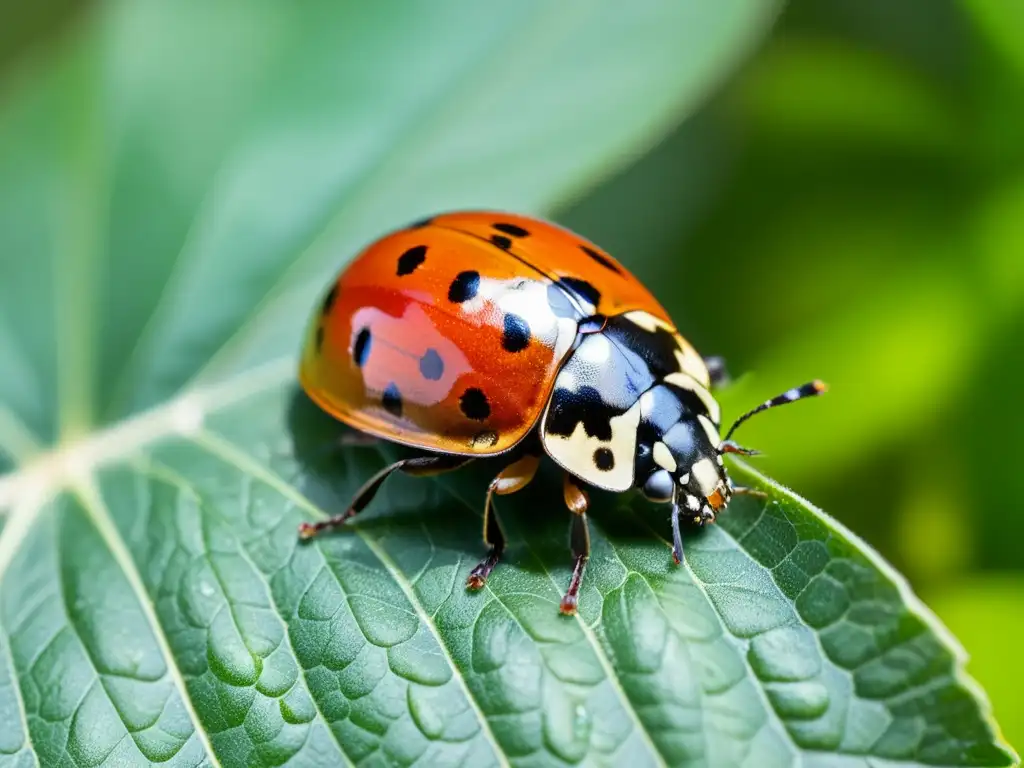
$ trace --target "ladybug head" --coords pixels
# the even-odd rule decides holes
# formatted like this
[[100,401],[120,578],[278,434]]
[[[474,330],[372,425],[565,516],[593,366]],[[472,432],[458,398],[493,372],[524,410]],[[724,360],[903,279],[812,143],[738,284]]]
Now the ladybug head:
[[676,503],[684,517],[691,516],[697,524],[712,522],[719,511],[728,505],[733,494],[733,487],[724,465],[723,454],[756,455],[756,451],[741,447],[730,439],[739,426],[752,416],[774,407],[826,392],[826,386],[818,380],[788,391],[761,404],[743,415],[735,421],[724,438],[720,440],[716,429],[709,419],[702,415],[687,412],[651,445],[642,447],[650,455],[649,470],[641,486],[642,491],[650,500]]
[[714,425],[705,416],[686,413],[651,445],[642,445],[640,450],[649,455],[648,471],[641,487],[645,496],[654,501],[677,503],[684,517],[694,517],[699,523],[713,520],[716,513],[728,503],[732,491],[719,448],[720,439]]

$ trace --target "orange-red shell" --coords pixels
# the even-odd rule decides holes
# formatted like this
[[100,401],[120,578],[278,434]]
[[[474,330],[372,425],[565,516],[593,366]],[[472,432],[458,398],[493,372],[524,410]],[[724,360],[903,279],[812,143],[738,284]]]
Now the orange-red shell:
[[649,292],[613,258],[588,241],[560,227],[527,217],[494,212],[449,213],[380,238],[355,257],[330,289],[309,325],[299,376],[306,393],[325,411],[359,430],[401,443],[439,452],[486,455],[508,450],[529,433],[542,414],[556,375],[577,334],[578,321],[592,314],[613,315],[639,308],[669,323],[667,314]]

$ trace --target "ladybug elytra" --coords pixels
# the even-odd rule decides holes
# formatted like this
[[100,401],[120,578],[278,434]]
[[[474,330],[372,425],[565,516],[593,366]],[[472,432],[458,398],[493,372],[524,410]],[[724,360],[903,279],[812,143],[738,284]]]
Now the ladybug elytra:
[[721,439],[719,405],[710,391],[724,376],[724,367],[714,359],[704,360],[680,334],[653,295],[615,259],[594,244],[559,226],[521,215],[484,211],[446,213],[388,234],[364,249],[342,272],[315,311],[302,352],[299,381],[310,398],[325,411],[363,434],[424,450],[427,455],[396,461],[367,481],[344,513],[326,521],[301,526],[305,539],[362,511],[392,471],[421,476],[452,471],[479,457],[507,455],[508,463],[489,485],[484,506],[484,539],[489,551],[466,579],[469,589],[481,588],[503,553],[505,540],[493,508],[494,497],[519,491],[532,480],[545,453],[564,469],[564,500],[570,511],[574,570],[560,609],[573,614],[589,550],[587,486],[618,492],[639,489],[648,499],[672,505],[673,557],[678,564],[683,558],[680,517],[699,526],[713,522],[735,493],[748,492],[733,485],[723,464],[723,453],[754,453],[731,442],[732,431],[755,413],[825,391],[817,381],[792,389],[743,415]]

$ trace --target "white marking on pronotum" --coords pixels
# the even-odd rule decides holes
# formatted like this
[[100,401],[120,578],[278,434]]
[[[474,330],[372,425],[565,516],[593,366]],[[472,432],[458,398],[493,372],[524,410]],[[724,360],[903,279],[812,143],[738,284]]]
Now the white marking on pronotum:
[[697,481],[699,487],[703,495],[708,496],[714,491],[718,484],[719,480],[719,474],[714,464],[710,459],[704,458],[694,464],[691,470]]
[[712,446],[717,447],[721,441],[720,435],[712,422],[705,416],[698,414],[697,418],[704,430]]
[[670,472],[675,472],[677,468],[676,462],[669,449],[665,443],[659,441],[654,444],[653,451],[653,458],[656,464]]
[[659,328],[674,331],[672,327],[647,312],[640,310],[624,313],[623,318],[642,329],[651,333],[656,332]]
[[678,372],[667,375],[663,381],[669,384],[692,392],[698,396],[705,406],[712,421],[717,424],[721,419],[720,408],[716,400],[706,388],[690,374],[683,372]]

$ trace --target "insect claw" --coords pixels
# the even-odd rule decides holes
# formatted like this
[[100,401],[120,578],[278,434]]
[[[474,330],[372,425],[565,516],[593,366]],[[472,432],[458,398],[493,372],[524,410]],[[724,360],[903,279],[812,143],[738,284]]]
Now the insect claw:
[[721,443],[718,449],[721,454],[732,453],[750,457],[761,455],[761,451],[755,449],[745,448],[730,440],[726,440]]

